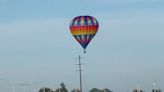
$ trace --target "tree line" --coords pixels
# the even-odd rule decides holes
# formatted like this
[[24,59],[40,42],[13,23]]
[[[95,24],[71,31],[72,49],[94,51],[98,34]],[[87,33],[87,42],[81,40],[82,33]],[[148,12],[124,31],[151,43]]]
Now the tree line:
[[[61,86],[55,90],[53,90],[49,88],[43,88],[39,89],[39,92],[68,92],[68,91],[64,83],[63,82],[59,85]],[[101,89],[96,88],[92,88],[89,92],[114,92],[112,91],[111,90],[107,88]],[[132,92],[145,92],[143,90],[139,89],[136,89],[132,90]],[[81,91],[77,88],[75,88],[70,91],[72,92],[79,92]],[[161,89],[152,89],[152,92],[162,92]]]
[[[59,85],[61,86],[55,90],[53,90],[49,88],[43,88],[39,89],[39,92],[68,92],[68,91],[64,83],[63,82]],[[107,88],[103,89],[93,88],[88,92],[113,92]],[[77,88],[75,88],[70,91],[72,92],[79,92],[81,91]]]

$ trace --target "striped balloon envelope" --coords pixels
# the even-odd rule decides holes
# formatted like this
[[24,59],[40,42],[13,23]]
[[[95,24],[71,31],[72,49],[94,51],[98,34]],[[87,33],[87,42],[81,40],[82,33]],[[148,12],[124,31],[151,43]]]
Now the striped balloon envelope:
[[74,37],[80,44],[83,48],[84,49],[84,53],[86,53],[86,50],[85,50],[88,45],[97,32],[98,30],[99,25],[98,22],[94,17],[90,16],[78,16],[74,18],[70,23],[70,31],[71,33]]

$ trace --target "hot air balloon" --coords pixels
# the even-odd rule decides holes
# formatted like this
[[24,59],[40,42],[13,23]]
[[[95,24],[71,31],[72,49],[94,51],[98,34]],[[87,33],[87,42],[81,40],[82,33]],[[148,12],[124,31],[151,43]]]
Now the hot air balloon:
[[90,16],[78,16],[74,18],[73,19],[70,23],[70,31],[73,36],[80,44],[83,48],[84,49],[84,53],[86,53],[86,48],[90,42],[97,32],[98,30],[99,25],[98,22],[94,17]]

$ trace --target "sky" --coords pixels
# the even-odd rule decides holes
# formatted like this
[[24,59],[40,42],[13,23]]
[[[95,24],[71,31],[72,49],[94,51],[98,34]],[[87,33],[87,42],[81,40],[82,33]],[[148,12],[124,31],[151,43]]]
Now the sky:
[[[18,84],[24,83],[31,84],[26,88],[26,92],[33,92],[34,88],[37,90],[42,87],[49,87],[55,90],[59,87],[61,82],[64,82],[69,91],[79,87],[79,81],[78,68],[77,64],[79,55],[84,57],[80,60],[84,63],[82,67],[84,71],[82,73],[83,90],[86,92],[93,88],[100,88],[98,89],[108,88],[115,92],[132,92],[133,89],[139,87],[146,92],[151,92],[153,82],[155,82],[157,88],[164,90],[164,37],[164,0],[0,0],[0,80],[0,89],[4,92],[11,92],[13,84],[15,87],[15,92],[22,92],[24,88]],[[99,28],[97,33],[90,43],[87,48],[87,53],[83,55],[83,49],[72,36],[69,30],[69,22],[75,17],[81,15],[88,15],[93,16],[99,21]]]

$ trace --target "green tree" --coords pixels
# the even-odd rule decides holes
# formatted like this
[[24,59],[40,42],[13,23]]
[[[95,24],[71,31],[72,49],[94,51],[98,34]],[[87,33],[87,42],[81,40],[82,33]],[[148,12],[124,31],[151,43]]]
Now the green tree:
[[89,91],[90,92],[113,92],[107,88],[102,89],[94,88]]
[[41,92],[54,92],[52,89],[48,88],[42,88],[38,91]]
[[80,90],[78,89],[75,89],[71,90],[71,92],[80,92]]
[[93,88],[88,92],[101,92],[101,90],[97,88]]
[[131,92],[137,92],[137,89],[135,89]]
[[64,83],[63,82],[59,85],[62,87],[56,89],[55,92],[68,92],[68,91]]
[[137,89],[135,89],[131,92],[143,92],[143,90],[139,89],[141,90]]
[[102,90],[100,91],[102,92],[113,92],[107,88],[106,88]]
[[162,92],[161,89],[153,89],[152,92]]

